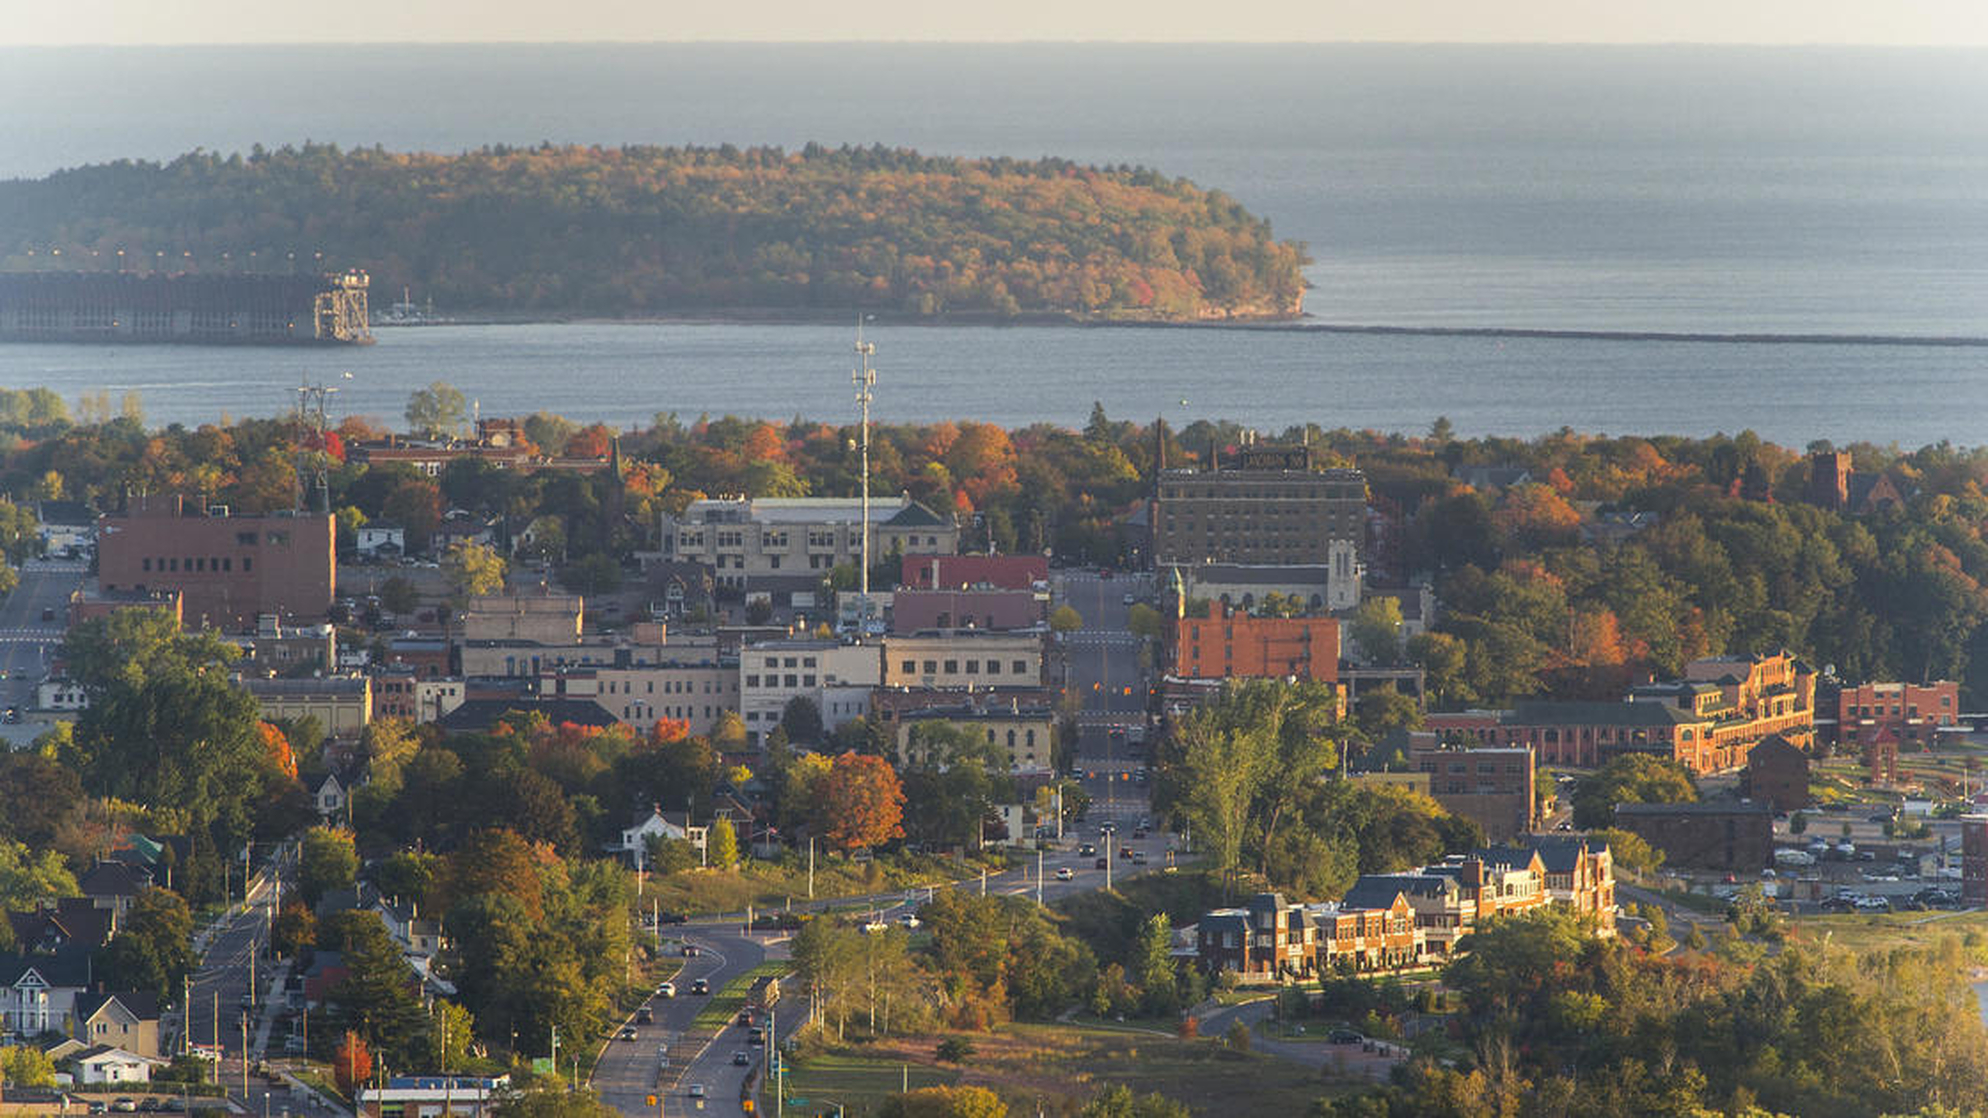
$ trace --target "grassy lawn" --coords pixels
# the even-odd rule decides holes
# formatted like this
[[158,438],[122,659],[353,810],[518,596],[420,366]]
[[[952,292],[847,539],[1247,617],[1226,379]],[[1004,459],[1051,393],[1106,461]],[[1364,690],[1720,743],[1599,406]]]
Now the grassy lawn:
[[[748,905],[771,909],[808,900],[808,873],[804,857],[779,861],[747,860],[740,869],[728,871],[695,869],[673,874],[649,876],[636,903],[638,908],[647,913],[653,900],[663,911],[702,914],[743,911]],[[980,864],[934,857],[903,856],[860,863],[844,858],[818,857],[814,878],[814,897],[820,899],[896,891],[919,885],[946,883],[979,872]]]
[[821,1053],[793,1066],[786,1077],[787,1105],[790,1111],[799,1109],[817,1114],[839,1102],[847,1115],[874,1113],[888,1096],[899,1093],[907,1081],[911,1090],[937,1086],[949,1086],[959,1082],[960,1072],[955,1068],[920,1065],[907,1062],[888,1063],[870,1054]]
[[962,1065],[938,1064],[933,1056],[938,1037],[889,1040],[838,1049],[798,1060],[790,1074],[789,1092],[810,1099],[806,1113],[820,1113],[829,1100],[840,1100],[851,1117],[876,1113],[882,1099],[897,1092],[908,1067],[911,1087],[953,1084],[982,1086],[1002,1096],[1016,1114],[1033,1112],[1038,1103],[1046,1114],[1071,1114],[1108,1086],[1123,1085],[1140,1094],[1156,1092],[1185,1103],[1196,1115],[1237,1114],[1238,1100],[1247,1100],[1247,1114],[1302,1113],[1320,1096],[1337,1093],[1317,1069],[1261,1054],[1231,1054],[1209,1039],[1191,1040],[1084,1025],[1029,1024],[1004,1026],[991,1034],[964,1034],[975,1050]]
[[1835,914],[1804,916],[1790,920],[1789,926],[1803,943],[1820,943],[1826,939],[1831,945],[1865,951],[1903,946],[1922,947],[1930,946],[1947,937],[1965,937],[1970,931],[1988,937],[1988,912],[1976,911],[1955,912],[1932,911],[1866,914]]
[[792,966],[783,960],[764,963],[734,978],[712,995],[693,1021],[692,1030],[719,1030],[731,1021],[745,1004],[746,997],[753,983],[762,976],[785,974]]

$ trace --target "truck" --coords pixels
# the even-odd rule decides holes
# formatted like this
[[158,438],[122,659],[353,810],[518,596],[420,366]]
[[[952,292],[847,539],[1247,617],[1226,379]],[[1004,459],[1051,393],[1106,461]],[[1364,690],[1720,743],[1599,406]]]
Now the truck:
[[749,990],[747,998],[747,1004],[757,1009],[764,1010],[772,1008],[778,1001],[780,996],[780,984],[779,977],[775,975],[764,975],[754,981]]

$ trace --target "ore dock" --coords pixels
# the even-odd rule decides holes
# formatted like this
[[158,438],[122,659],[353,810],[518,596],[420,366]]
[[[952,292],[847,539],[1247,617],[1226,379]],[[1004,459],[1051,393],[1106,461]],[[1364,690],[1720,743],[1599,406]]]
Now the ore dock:
[[0,342],[251,344],[349,345],[372,343],[368,317],[368,275],[357,270],[318,276],[238,274],[151,274],[84,272],[0,273]]

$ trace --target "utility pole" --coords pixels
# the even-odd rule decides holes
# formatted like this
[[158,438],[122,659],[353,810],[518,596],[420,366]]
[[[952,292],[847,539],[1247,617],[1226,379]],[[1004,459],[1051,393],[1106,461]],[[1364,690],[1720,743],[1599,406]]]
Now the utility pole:
[[777,1010],[769,1008],[768,1021],[768,1039],[775,1070],[775,1090],[776,1118],[782,1118],[784,1111],[784,1059],[779,1044],[779,1038],[777,1030]]
[[856,400],[861,410],[860,444],[861,478],[861,553],[859,575],[859,591],[863,601],[863,616],[867,619],[869,600],[870,540],[871,536],[868,447],[871,403],[877,375],[871,364],[876,344],[863,342],[862,334],[862,316],[858,316],[855,350],[860,364],[852,373],[852,382],[856,388]]
[[244,1012],[241,1016],[242,1046],[242,1090],[244,1102],[248,1101],[249,1093],[249,1069],[248,1026],[249,1021],[248,1013]]
[[811,902],[815,897],[814,871],[815,867],[815,838],[810,834],[808,846],[808,897]]
[[[220,1049],[218,1037],[219,1002],[219,989],[217,985],[213,993],[214,1008],[212,1034],[213,1049],[218,1056]],[[217,1082],[219,1079],[219,1072],[217,1063]]]
[[1113,868],[1115,859],[1113,846],[1116,840],[1116,830],[1107,833],[1106,840],[1103,844],[1106,876],[1105,888],[1108,893],[1113,887]]
[[1043,905],[1043,852],[1039,844],[1037,848],[1036,885],[1036,898],[1039,906]]

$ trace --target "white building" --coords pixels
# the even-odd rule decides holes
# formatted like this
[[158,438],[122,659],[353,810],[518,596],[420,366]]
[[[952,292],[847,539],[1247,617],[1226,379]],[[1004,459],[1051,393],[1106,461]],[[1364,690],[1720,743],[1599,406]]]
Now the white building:
[[355,531],[355,551],[361,557],[373,559],[396,559],[405,555],[405,529],[400,526],[380,522],[361,526]]
[[153,1069],[166,1066],[167,1061],[139,1055],[112,1046],[96,1045],[69,1057],[78,1070],[80,1083],[86,1084],[148,1083]]
[[[749,579],[771,576],[824,575],[838,565],[858,563],[862,548],[862,503],[860,498],[755,498],[733,497],[693,501],[680,517],[663,516],[661,547],[664,558],[699,562],[714,567],[719,585],[743,588]],[[960,533],[956,524],[906,496],[870,499],[870,553],[874,563],[891,554],[955,554]]]
[[740,653],[738,700],[750,743],[757,746],[779,724],[788,704],[797,697],[813,701],[821,712],[825,731],[831,731],[856,716],[852,710],[867,711],[867,700],[856,701],[849,692],[872,689],[883,681],[878,644],[845,644],[832,640],[794,640],[767,641],[744,648]]
[[681,824],[668,819],[658,807],[653,807],[648,813],[638,816],[633,826],[624,829],[618,851],[628,856],[633,866],[639,870],[647,867],[648,839],[657,837],[686,842],[701,853],[707,849],[708,831],[706,827]]

